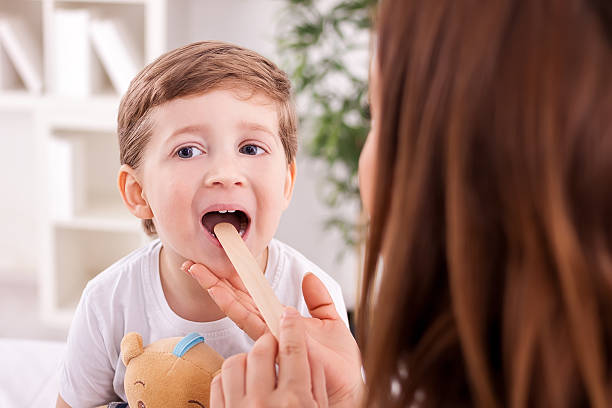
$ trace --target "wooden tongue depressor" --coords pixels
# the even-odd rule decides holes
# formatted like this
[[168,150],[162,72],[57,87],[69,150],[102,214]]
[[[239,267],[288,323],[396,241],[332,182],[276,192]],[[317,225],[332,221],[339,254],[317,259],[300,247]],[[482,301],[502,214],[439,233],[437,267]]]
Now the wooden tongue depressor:
[[214,232],[231,262],[262,315],[272,334],[278,339],[280,318],[283,312],[283,307],[273,291],[261,270],[257,262],[233,225],[225,222],[214,225]]

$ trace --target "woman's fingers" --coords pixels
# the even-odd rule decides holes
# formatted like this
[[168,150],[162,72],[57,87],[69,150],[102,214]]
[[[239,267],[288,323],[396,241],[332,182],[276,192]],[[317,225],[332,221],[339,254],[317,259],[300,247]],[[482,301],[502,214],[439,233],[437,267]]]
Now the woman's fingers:
[[244,284],[241,279],[237,273],[231,275],[227,280],[231,286],[244,293],[248,293],[248,292]]
[[[279,342],[269,333],[262,335],[248,354],[241,354],[230,357],[223,363],[221,376],[215,380],[211,386],[211,406],[232,408],[252,405],[272,407],[285,406],[297,406],[327,408],[329,404],[327,390],[325,366],[319,354],[315,353],[313,361],[309,361],[309,353],[305,329],[305,320],[294,308],[286,308],[280,321]],[[276,374],[275,363],[277,357],[279,366],[278,375]]]
[[274,391],[276,383],[276,378],[275,359],[277,351],[277,342],[271,333],[267,333],[259,338],[247,356],[246,394],[256,397],[264,397]]
[[320,408],[328,407],[328,398],[323,363],[315,359],[309,359],[310,364],[312,385],[312,394],[319,407]]
[[230,407],[239,407],[242,400],[246,393],[245,384],[246,364],[247,358],[245,353],[232,356],[225,360],[222,366],[221,383],[224,396],[224,405]]
[[278,354],[279,362],[278,387],[281,388],[286,387],[290,389],[294,388],[311,390],[310,366],[309,366],[304,325],[302,318],[294,308],[286,307],[280,322],[279,339],[279,350]]
[[239,291],[246,292],[246,288],[237,274],[231,277],[227,280],[229,283],[225,283],[225,279],[221,279],[208,268],[201,264],[194,263],[191,261],[185,261],[181,266],[182,270],[194,277],[203,288],[208,289],[218,285],[223,284],[230,286]]
[[327,289],[318,277],[311,273],[307,273],[302,280],[302,289],[304,298],[310,313],[312,317],[323,320],[328,319],[340,320],[339,316],[332,299]]
[[224,408],[225,406],[223,393],[222,386],[222,380],[221,382],[222,376],[220,372],[219,374],[214,377],[211,383],[210,396],[210,407],[215,408]]
[[227,281],[219,278],[206,267],[200,264],[196,264],[190,261],[186,261],[181,268],[192,276],[208,293],[225,314],[253,339],[257,340],[261,335],[267,331],[267,327],[259,311],[248,293],[244,292],[242,282],[239,287],[237,282],[234,280]]
[[242,303],[224,288],[218,287],[220,288],[214,287],[209,293],[215,302],[232,321],[233,321],[254,340],[257,340],[260,336],[266,332],[267,328],[266,324],[259,314],[250,310]]
[[[286,308],[280,326],[279,344],[268,331],[267,327],[252,299],[237,276],[233,279],[220,279],[211,271],[203,265],[186,262],[181,268],[198,281],[199,285],[206,290],[221,309],[231,319],[253,339],[261,338],[248,355],[239,355],[228,358],[223,365],[222,373],[211,388],[211,400],[212,406],[230,407],[239,406],[246,401],[273,401],[267,397],[277,396],[286,402],[283,398],[295,398],[309,405],[306,401],[316,401],[319,407],[328,407],[328,386],[333,383],[326,380],[328,373],[327,364],[345,366],[346,362],[340,360],[333,362],[315,360],[311,365],[309,361],[304,318],[293,308]],[[316,338],[320,333],[316,349],[322,352],[327,346],[329,324],[336,323],[346,330],[337,312],[328,291],[321,281],[314,274],[308,274],[304,277],[302,285],[304,297],[313,319],[308,319],[320,323],[310,328]],[[274,363],[278,355],[279,371],[277,377]],[[345,375],[342,367],[337,367],[338,375]]]
[[235,295],[237,300],[241,302],[247,310],[254,314],[258,316],[263,320],[259,310],[255,304],[251,296],[247,293],[243,292],[239,290],[233,290],[233,294]]
[[221,282],[221,280],[205,266],[200,264],[196,264],[191,261],[186,261],[181,267],[181,269],[188,273],[197,280],[200,285],[205,289],[209,289]]

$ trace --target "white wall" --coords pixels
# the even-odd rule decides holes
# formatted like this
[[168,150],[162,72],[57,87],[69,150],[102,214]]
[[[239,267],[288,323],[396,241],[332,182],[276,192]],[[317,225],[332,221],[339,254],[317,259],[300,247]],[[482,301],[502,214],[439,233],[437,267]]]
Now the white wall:
[[182,0],[189,2],[188,7],[193,11],[190,15],[190,21],[181,24],[170,10],[170,26],[179,27],[187,27],[187,29],[180,32],[176,30],[169,33],[171,47],[175,47],[186,41],[190,42],[202,40],[215,40],[231,42],[252,49],[267,57],[274,59],[275,53],[275,32],[278,14],[286,2],[285,0],[222,0]]
[[[337,231],[325,231],[323,227],[325,220],[330,214],[329,208],[324,205],[318,196],[318,192],[321,181],[324,177],[325,169],[321,163],[300,154],[298,158],[298,172],[294,194],[291,204],[283,216],[277,234],[277,238],[293,246],[337,280],[343,288],[344,297],[348,307],[354,307],[357,282],[357,260],[355,254],[348,250],[342,260],[336,258],[344,244]],[[355,210],[347,206],[343,210],[349,216],[357,216]]]

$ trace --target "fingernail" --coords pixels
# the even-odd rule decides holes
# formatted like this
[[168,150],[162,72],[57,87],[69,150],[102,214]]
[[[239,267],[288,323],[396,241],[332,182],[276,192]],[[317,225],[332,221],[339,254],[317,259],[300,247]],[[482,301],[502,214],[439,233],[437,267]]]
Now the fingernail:
[[193,264],[189,261],[185,261],[181,266],[181,270],[186,273],[190,274],[190,269]]

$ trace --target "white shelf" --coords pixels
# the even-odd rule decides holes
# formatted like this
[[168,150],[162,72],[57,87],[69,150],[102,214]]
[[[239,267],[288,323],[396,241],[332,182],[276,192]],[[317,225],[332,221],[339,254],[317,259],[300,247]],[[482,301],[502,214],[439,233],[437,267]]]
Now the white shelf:
[[69,323],[82,291],[88,281],[131,251],[141,246],[145,241],[143,234],[138,231],[125,231],[82,229],[71,225],[57,224],[50,226],[49,235],[51,236],[47,269],[43,270],[42,300],[41,307],[46,321],[51,324],[65,325]]
[[136,4],[141,5],[145,5],[149,3],[154,3],[159,0],[56,0],[57,3],[78,4],[82,4],[86,5],[91,4],[106,4],[127,5],[131,5]]
[[141,222],[129,213],[122,204],[120,206],[113,202],[112,204],[101,203],[86,210],[72,217],[57,217],[53,219],[53,224],[60,227],[71,228],[83,230],[106,231],[129,232],[139,231]]
[[[108,45],[91,27],[92,21],[107,22],[102,27],[121,34],[118,38],[127,39],[123,51],[129,51],[138,69],[167,50],[168,0],[0,0],[0,16],[23,23],[40,48],[40,54],[33,54],[42,61],[43,93],[28,91],[9,53],[0,54],[0,79],[0,111],[32,113],[31,130],[36,141],[40,142],[40,169],[46,180],[42,183],[44,206],[41,227],[44,233],[40,253],[39,279],[41,295],[40,310],[46,322],[63,326],[69,324],[75,307],[87,281],[122,257],[147,241],[139,220],[130,214],[123,204],[116,186],[119,157],[116,130],[117,113],[122,91],[117,89],[117,84],[125,84],[125,77],[117,74],[129,71],[130,79],[134,75],[124,63],[120,71],[111,67],[112,54],[101,55]],[[65,92],[66,88],[57,87],[60,79],[70,88],[73,74],[66,74],[76,63],[83,46],[90,53],[87,61],[84,84],[87,91]],[[56,17],[62,14],[82,16],[81,25],[73,27],[81,36],[64,36],[66,43],[58,44],[62,28],[55,25]],[[87,39],[73,42],[72,38]],[[187,4],[181,0],[176,6]]]
[[56,279],[59,284],[57,288],[57,297],[58,307],[74,306],[87,282],[99,273],[133,250],[142,245],[143,239],[141,234],[136,231],[127,232],[99,231],[86,230],[61,226],[55,226],[54,230],[55,238],[54,242]]
[[17,110],[35,110],[38,106],[40,101],[39,97],[25,90],[2,90],[0,93],[0,109],[5,111],[10,110],[10,111]]
[[106,94],[83,98],[65,97],[49,95],[40,96],[24,90],[0,90],[0,110],[6,111],[17,110],[26,110],[37,113],[46,118],[46,124],[52,128],[81,129],[87,129],[93,131],[116,131],[116,118],[120,97],[115,94]]

